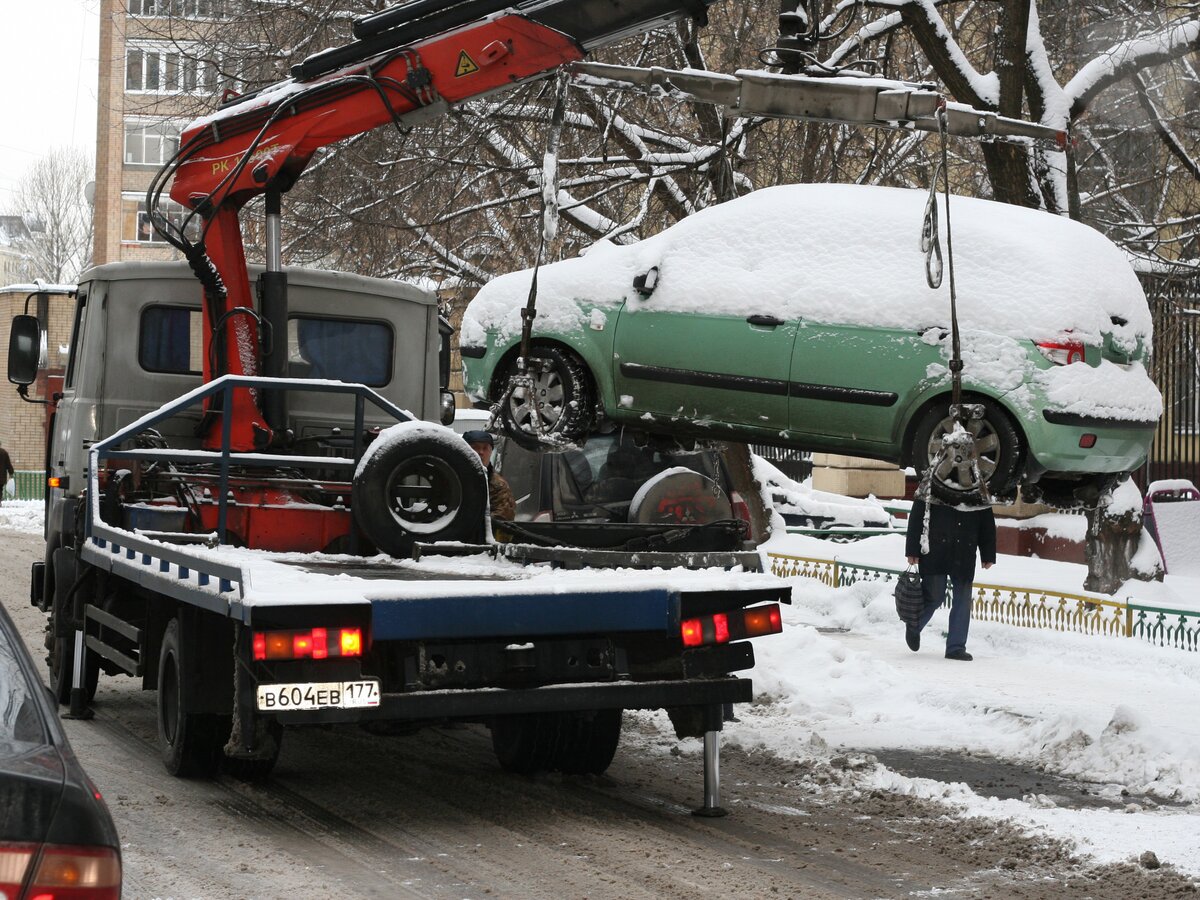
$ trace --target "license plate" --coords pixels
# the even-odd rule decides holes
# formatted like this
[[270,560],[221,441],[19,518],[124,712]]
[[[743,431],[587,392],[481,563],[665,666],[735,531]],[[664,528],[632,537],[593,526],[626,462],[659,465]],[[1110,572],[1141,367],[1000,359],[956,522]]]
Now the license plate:
[[257,710],[272,712],[337,708],[341,709],[375,707],[380,704],[380,689],[378,679],[344,682],[275,684],[259,685],[257,689]]

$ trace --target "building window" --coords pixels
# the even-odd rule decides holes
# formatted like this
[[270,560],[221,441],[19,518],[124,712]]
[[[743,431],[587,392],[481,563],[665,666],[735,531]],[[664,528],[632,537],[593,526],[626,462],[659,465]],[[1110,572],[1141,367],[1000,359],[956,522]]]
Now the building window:
[[147,165],[160,166],[172,158],[178,150],[179,146],[180,127],[173,122],[162,120],[155,121],[127,119],[125,125],[125,163],[131,165]]
[[225,0],[129,0],[128,9],[130,15],[145,17],[163,17],[197,19],[220,19],[224,17],[226,4]]
[[[122,241],[129,242],[155,244],[165,243],[162,237],[153,231],[149,215],[147,211],[145,196],[140,194],[122,194]],[[160,201],[160,211],[166,216],[167,220],[179,227],[183,227],[188,211],[180,205],[163,197]],[[193,216],[187,226],[186,233],[190,239],[196,240],[199,234],[200,216]]]
[[161,44],[157,45],[131,46],[127,49],[126,72],[126,91],[167,94],[190,93],[212,94],[217,91],[218,73],[217,66],[213,61],[196,59],[188,54],[188,48]]

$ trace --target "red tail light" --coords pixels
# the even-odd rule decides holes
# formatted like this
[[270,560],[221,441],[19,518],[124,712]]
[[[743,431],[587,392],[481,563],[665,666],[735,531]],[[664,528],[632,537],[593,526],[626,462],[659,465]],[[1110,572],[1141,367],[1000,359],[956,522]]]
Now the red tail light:
[[363,654],[363,636],[361,628],[315,628],[308,630],[299,630],[255,632],[253,636],[253,658],[258,661],[290,660],[295,659],[324,659],[332,657],[357,657]]
[[751,519],[750,509],[748,504],[739,492],[734,491],[730,495],[732,510],[734,517],[744,521],[748,526],[752,524]]
[[715,614],[686,620],[681,623],[681,638],[685,647],[694,647],[727,642],[782,632],[781,614],[777,603],[747,609]]
[[1085,347],[1083,343],[1078,341],[1059,341],[1057,342],[1039,342],[1035,345],[1045,358],[1057,365],[1065,365],[1076,362],[1085,362]]
[[[0,843],[0,897],[24,897],[28,900],[119,900],[122,878],[120,861],[116,851],[106,847],[87,847],[67,846]],[[20,891],[32,865],[34,873],[23,896]]]

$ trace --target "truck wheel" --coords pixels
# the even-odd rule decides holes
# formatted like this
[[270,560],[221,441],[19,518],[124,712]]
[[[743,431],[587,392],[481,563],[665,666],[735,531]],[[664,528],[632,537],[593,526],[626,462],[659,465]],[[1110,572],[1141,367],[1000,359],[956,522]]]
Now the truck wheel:
[[[71,590],[77,578],[77,567],[74,553],[70,548],[58,547],[53,553],[50,560],[51,580],[50,617],[47,623],[48,666],[51,691],[61,705],[69,705],[73,677],[74,655],[74,634],[65,637],[57,634],[57,618],[66,608]],[[84,686],[86,699],[90,703],[94,698],[98,686],[99,670],[98,660],[93,652],[85,649],[84,660]]]
[[591,713],[549,713],[498,717],[491,724],[494,751],[503,769],[518,774],[531,774],[541,771],[561,771],[567,774],[602,774],[611,763],[619,742],[621,723],[621,710],[602,710]]
[[532,348],[531,357],[542,366],[534,371],[532,392],[522,389],[514,390],[503,400],[511,377],[516,374],[516,357],[511,361],[507,369],[496,382],[501,395],[494,398],[503,401],[500,411],[500,419],[507,435],[519,445],[528,449],[538,449],[543,440],[577,442],[585,438],[592,420],[594,400],[589,379],[583,364],[573,353],[557,347],[543,345]]
[[558,720],[555,714],[502,715],[491,722],[493,748],[500,765],[505,771],[526,775],[549,770],[556,755],[558,736]]
[[[1018,466],[1022,452],[1022,440],[1004,410],[986,398],[964,397],[963,403],[981,403],[984,407],[984,418],[971,421],[969,429],[975,438],[979,461],[979,471],[993,499],[1006,499],[1015,495],[1018,481]],[[944,406],[938,405],[927,410],[914,431],[911,458],[920,478],[941,447],[942,437],[952,430],[955,423]],[[935,499],[950,505],[980,502],[979,484],[967,466],[957,464],[953,458],[947,458],[932,474],[931,490]]]
[[352,492],[354,517],[362,530],[380,551],[396,557],[408,556],[415,541],[444,541],[483,542],[488,496],[487,475],[475,451],[450,432],[431,434],[428,423],[410,422],[388,428],[380,436],[355,476]]
[[622,724],[622,711],[618,709],[607,709],[588,714],[569,715],[563,725],[557,761],[554,767],[566,774],[601,774],[606,771],[613,759],[619,743]]
[[179,619],[173,618],[168,624],[163,635],[158,669],[158,727],[161,756],[168,773],[180,777],[210,777],[216,773],[223,757],[223,745],[228,732],[221,732],[221,716],[192,713],[190,707],[190,691],[186,683],[188,668]]
[[[72,686],[74,659],[74,645],[73,638],[52,637],[53,644],[49,652],[48,663],[51,690],[59,703],[64,706],[69,705]],[[85,651],[84,664],[84,687],[86,700],[91,703],[97,691],[100,671],[95,655],[92,651]],[[51,621],[47,627],[52,630],[54,625]]]

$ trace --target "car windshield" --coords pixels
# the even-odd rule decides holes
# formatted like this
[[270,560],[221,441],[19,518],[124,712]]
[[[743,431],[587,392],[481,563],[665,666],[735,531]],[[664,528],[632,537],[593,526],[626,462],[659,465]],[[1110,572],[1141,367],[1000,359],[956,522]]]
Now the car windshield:
[[728,490],[727,478],[716,450],[677,453],[650,446],[640,446],[628,432],[592,436],[580,449],[544,453],[526,450],[509,441],[503,441],[495,460],[496,469],[508,480],[516,501],[517,521],[546,520],[626,521],[631,503],[640,488],[653,477],[669,469],[684,467],[716,481]]
[[47,743],[48,739],[34,692],[44,689],[40,683],[31,683],[18,661],[17,653],[23,651],[14,645],[14,636],[4,628],[0,621],[0,760],[21,756]]

